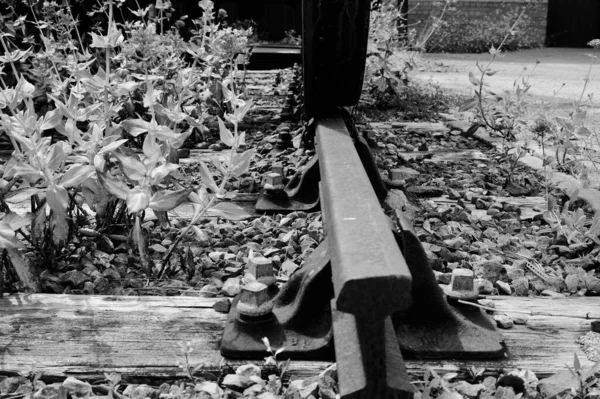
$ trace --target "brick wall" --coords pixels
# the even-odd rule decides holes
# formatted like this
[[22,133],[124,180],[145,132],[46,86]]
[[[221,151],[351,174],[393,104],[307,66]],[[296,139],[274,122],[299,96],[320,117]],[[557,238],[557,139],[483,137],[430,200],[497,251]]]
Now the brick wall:
[[[498,10],[513,10],[516,12],[525,6],[524,0],[459,0],[453,6],[453,10],[447,12],[444,19],[460,17],[465,18],[481,19],[487,17],[496,17]],[[437,0],[409,0],[408,26],[419,31],[431,27],[431,16],[439,16],[442,8],[439,4],[444,2]],[[539,0],[529,8],[526,13],[529,22],[528,26],[522,28],[527,29],[529,35],[533,36],[540,46],[545,44],[548,8],[548,0]]]

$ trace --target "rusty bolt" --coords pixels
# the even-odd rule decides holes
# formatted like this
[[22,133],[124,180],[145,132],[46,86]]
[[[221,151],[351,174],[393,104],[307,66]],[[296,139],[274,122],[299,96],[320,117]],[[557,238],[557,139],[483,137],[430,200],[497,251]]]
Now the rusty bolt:
[[469,300],[474,300],[478,298],[478,292],[474,283],[474,274],[472,270],[461,268],[457,268],[452,271],[452,273],[450,285],[446,291],[446,295],[450,298],[454,299]]
[[282,191],[285,187],[283,183],[283,176],[278,173],[270,173],[265,175],[264,183],[264,187],[266,191],[274,193]]
[[[287,142],[291,142],[293,138],[289,130],[287,130],[279,132],[278,137],[278,141]],[[293,104],[290,105],[293,106]]]
[[269,287],[266,285],[257,281],[246,283],[242,288],[240,299],[237,305],[237,310],[239,314],[249,317],[257,317],[264,316],[272,312],[273,306],[273,302],[272,302],[268,291]]
[[271,173],[275,173],[281,175],[283,178],[284,174],[283,166],[279,164],[275,164],[277,165],[273,165],[271,169]]
[[247,263],[248,272],[254,276],[258,282],[262,283],[268,286],[272,286],[276,284],[276,279],[273,272],[273,268],[272,261],[266,258],[262,257],[255,257],[249,259]]
[[393,169],[389,171],[390,180],[394,181],[395,180],[403,180],[404,176],[405,176],[404,172],[400,169]]

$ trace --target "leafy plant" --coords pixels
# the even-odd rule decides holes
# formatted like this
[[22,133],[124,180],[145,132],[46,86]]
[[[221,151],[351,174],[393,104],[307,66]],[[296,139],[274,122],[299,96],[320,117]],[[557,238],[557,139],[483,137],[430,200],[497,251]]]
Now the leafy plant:
[[[587,112],[583,108],[584,102],[593,100],[593,93],[589,93],[586,98],[586,90],[591,77],[592,68],[595,62],[591,61],[579,98],[573,102],[573,107],[567,117],[555,117],[553,121],[549,121],[546,117],[542,116],[536,122],[533,129],[537,135],[544,152],[545,159],[545,146],[554,146],[554,157],[548,157],[548,164],[556,162],[558,169],[570,172],[580,169],[585,170],[581,161],[587,161],[598,171],[598,163],[597,146],[600,142],[599,136],[589,124]],[[592,40],[587,44],[595,48],[600,46],[596,41]],[[587,54],[596,62],[599,58],[593,54]]]
[[427,368],[424,373],[423,380],[418,383],[422,388],[420,397],[423,399],[439,397],[437,398],[458,399],[461,395],[451,390],[448,383],[459,375],[456,373],[447,373],[441,376],[432,368]]
[[526,151],[522,147],[520,143],[517,143],[514,148],[512,153],[510,157],[509,166],[507,173],[506,181],[505,182],[504,187],[507,187],[511,180],[518,165],[522,157],[526,155]]
[[283,40],[282,38],[282,43],[284,44],[297,45],[301,45],[302,41],[302,39],[300,35],[293,29],[292,29],[285,32],[285,36]]
[[192,382],[196,382],[198,378],[194,377],[194,373],[202,368],[202,364],[194,366],[191,365],[189,356],[193,351],[194,349],[191,342],[187,341],[183,341],[178,343],[180,348],[182,357],[177,356],[178,362],[178,366],[184,371],[186,375]]
[[596,214],[589,225],[587,217],[582,208],[578,208],[573,211],[568,210],[578,198],[579,191],[575,190],[571,195],[569,199],[557,213],[556,209],[558,208],[552,196],[548,198],[548,209],[543,215],[547,223],[551,226],[553,230],[558,231],[563,234],[569,244],[574,244],[586,247],[588,243],[594,243],[600,245],[600,214]]
[[[148,254],[144,220],[146,211],[154,210],[163,226],[168,225],[167,212],[187,200],[195,201],[197,210],[192,225],[208,212],[218,216],[238,220],[247,216],[228,202],[216,203],[216,199],[231,199],[236,193],[225,191],[225,184],[248,170],[254,151],[237,152],[244,143],[244,132],[238,133],[238,124],[252,106],[236,93],[235,73],[239,61],[238,54],[248,54],[247,37],[252,31],[218,27],[213,12],[213,3],[209,0],[199,2],[202,12],[192,38],[187,42],[165,24],[171,3],[158,1],[154,6],[158,15],[153,15],[150,8],[134,11],[140,21],[117,24],[113,15],[122,3],[111,1],[99,4],[91,14],[107,16],[106,27],[90,33],[91,40],[83,41],[68,4],[49,3],[43,11],[29,3],[34,22],[11,14],[16,20],[6,32],[0,32],[0,42],[4,51],[0,58],[0,127],[9,137],[14,149],[13,157],[3,166],[0,184],[0,245],[9,250],[14,263],[17,247],[30,246],[51,266],[66,255],[67,244],[89,220],[84,203],[96,212],[96,235],[126,227],[148,275],[153,274],[153,262]],[[222,179],[219,186],[206,165],[201,164],[203,187],[185,187],[179,181],[177,149],[191,136],[208,133],[206,123],[214,106],[235,126],[231,133],[220,119],[220,137],[231,149],[229,161],[215,165]],[[42,39],[43,47],[21,50],[17,41],[31,43],[29,30],[32,26]],[[30,199],[30,213],[17,217],[9,207]],[[2,72],[9,67],[15,82],[6,81]],[[174,244],[165,258],[165,264],[174,248]],[[77,251],[77,246],[69,245],[69,251]],[[141,149],[141,155],[134,150],[135,145]]]
[[486,79],[497,74],[491,67],[510,37],[514,36],[517,27],[522,20],[526,12],[533,2],[528,2],[522,9],[496,48],[492,43],[489,51],[492,57],[485,66],[475,63],[479,71],[479,76],[469,71],[469,79],[474,88],[474,96],[465,103],[458,111],[464,111],[475,109],[480,124],[496,133],[505,139],[514,139],[516,129],[521,126],[525,126],[525,122],[522,118],[525,110],[524,98],[531,87],[529,80],[535,70],[535,66],[529,74],[525,75],[527,68],[524,68],[523,73],[514,81],[512,90],[501,94],[491,89]]
[[403,91],[410,81],[409,74],[416,66],[418,51],[422,50],[425,44],[437,28],[445,13],[454,0],[444,0],[441,14],[437,19],[438,24],[433,25],[432,30],[418,40],[408,31],[406,24],[406,17],[402,12],[404,5],[404,0],[399,5],[394,1],[388,1],[373,2],[369,31],[369,40],[367,52],[367,62],[365,70],[365,82],[370,92],[375,98],[377,103],[381,105],[387,97],[392,97],[391,104],[396,104],[401,97]]
[[[230,179],[238,177],[249,170],[250,162],[255,152],[253,148],[247,150],[241,154],[236,151],[245,143],[245,133],[237,131],[239,124],[252,106],[252,102],[242,100],[236,92],[232,79],[228,78],[224,80],[223,89],[226,100],[232,107],[234,112],[225,114],[225,119],[234,125],[233,133],[228,129],[219,117],[218,121],[221,141],[227,146],[231,147],[227,162],[213,161],[214,165],[222,176],[221,185],[217,184],[205,163],[200,162],[200,174],[205,187],[200,188],[197,192],[191,194],[190,199],[194,204],[194,214],[190,223],[179,235],[163,259],[164,265],[167,263],[177,243],[193,228],[195,223],[207,213],[233,220],[240,220],[250,217],[243,209],[230,203],[223,202],[213,205],[218,198],[231,198],[235,197],[235,192],[227,192],[225,188]],[[214,194],[210,199],[207,190],[211,190]]]
[[575,352],[573,366],[565,365],[571,374],[578,382],[579,386],[575,388],[574,397],[575,398],[583,399],[587,397],[600,394],[600,390],[596,387],[594,387],[598,382],[598,378],[595,376],[597,371],[600,366],[600,362],[598,362],[588,369],[582,367],[580,362],[576,353]]
[[268,379],[267,386],[267,390],[273,394],[278,395],[282,393],[283,385],[281,380],[283,376],[289,367],[290,359],[284,362],[278,362],[276,357],[286,349],[283,347],[276,349],[272,348],[269,340],[267,337],[263,337],[262,340],[267,350],[271,355],[265,358],[265,365],[272,365],[278,368],[279,374],[278,376],[274,375],[270,375]]

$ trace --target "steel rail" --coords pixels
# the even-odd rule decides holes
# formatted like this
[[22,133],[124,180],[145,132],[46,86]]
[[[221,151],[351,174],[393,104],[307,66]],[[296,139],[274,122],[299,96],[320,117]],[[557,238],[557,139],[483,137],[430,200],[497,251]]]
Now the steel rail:
[[334,340],[341,394],[343,398],[385,398],[412,397],[412,392],[390,317],[392,313],[410,308],[412,280],[411,274],[395,239],[345,124],[340,116],[330,116],[316,121],[316,142],[321,174],[321,199],[325,230],[328,241],[333,284],[335,298],[332,303]]
[[318,120],[316,128],[316,139],[321,175],[321,197],[326,233],[330,240],[330,253],[333,271],[333,280],[337,309],[346,313],[388,315],[394,312],[407,309],[411,302],[411,277],[408,267],[396,242],[388,222],[357,153],[352,139],[341,117],[335,116]]

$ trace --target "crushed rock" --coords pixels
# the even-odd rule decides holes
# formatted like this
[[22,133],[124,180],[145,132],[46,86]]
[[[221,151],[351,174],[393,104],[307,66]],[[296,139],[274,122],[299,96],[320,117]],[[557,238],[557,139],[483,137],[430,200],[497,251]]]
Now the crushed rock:
[[600,361],[600,333],[590,331],[577,339],[576,342],[580,345],[582,350],[590,361],[595,362]]

